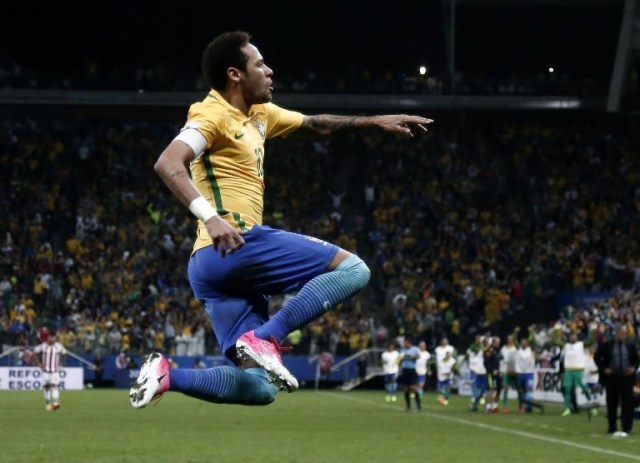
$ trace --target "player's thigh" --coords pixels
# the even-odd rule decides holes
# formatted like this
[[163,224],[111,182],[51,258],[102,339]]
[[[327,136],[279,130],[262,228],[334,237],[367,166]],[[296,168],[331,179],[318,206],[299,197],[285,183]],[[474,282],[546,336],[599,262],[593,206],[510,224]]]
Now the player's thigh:
[[42,372],[42,383],[44,388],[58,387],[60,383],[60,374],[57,372]]
[[524,373],[520,375],[519,380],[519,387],[524,390],[528,391],[532,391],[533,390],[534,382],[533,373]]
[[58,387],[61,381],[60,374],[59,372],[54,372],[50,374],[50,384],[54,387]]
[[262,326],[268,319],[268,299],[264,296],[223,295],[212,290],[205,296],[200,298],[203,302],[222,352],[231,359],[235,361],[235,347],[237,339],[243,334]]
[[207,287],[216,289],[221,293],[236,293],[260,295],[265,294],[278,294],[298,290],[311,279],[328,271],[331,262],[340,249],[336,245],[311,237],[263,226],[255,226],[243,236],[246,242],[241,250],[231,255],[227,255],[223,258],[210,247],[199,249],[191,258],[189,264],[189,279],[197,298]]
[[492,375],[491,378],[491,385],[492,385],[491,389],[494,391],[498,391],[502,390],[503,386],[502,377],[499,375]]
[[416,373],[414,369],[406,368],[402,369],[398,378],[398,383],[406,387],[412,387],[418,384],[418,378]]

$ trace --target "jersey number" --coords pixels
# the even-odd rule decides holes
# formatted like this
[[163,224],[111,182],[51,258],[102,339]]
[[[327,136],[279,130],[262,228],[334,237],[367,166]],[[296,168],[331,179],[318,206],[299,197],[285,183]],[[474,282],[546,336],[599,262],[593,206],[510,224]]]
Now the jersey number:
[[264,176],[263,164],[264,156],[263,150],[261,148],[257,148],[255,149],[256,161],[256,165],[257,175],[262,179]]

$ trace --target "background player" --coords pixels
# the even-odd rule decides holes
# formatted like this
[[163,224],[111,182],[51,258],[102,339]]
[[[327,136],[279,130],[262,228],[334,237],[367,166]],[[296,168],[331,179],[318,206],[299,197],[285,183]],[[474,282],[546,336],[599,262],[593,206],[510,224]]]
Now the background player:
[[509,413],[508,401],[509,399],[509,391],[512,390],[516,391],[518,395],[518,407],[522,407],[522,399],[519,386],[518,375],[516,371],[516,361],[517,347],[514,341],[515,336],[512,334],[507,336],[506,343],[501,347],[500,352],[502,379],[503,392],[502,413]]
[[383,369],[385,389],[386,394],[385,399],[388,402],[397,402],[397,392],[398,384],[397,384],[399,368],[399,361],[400,353],[396,348],[395,342],[390,342],[387,347],[387,350],[381,354],[381,360]]
[[522,398],[522,404],[519,408],[519,413],[530,413],[532,408],[536,408],[543,412],[544,408],[542,404],[533,401],[534,382],[536,357],[534,352],[531,347],[530,343],[533,338],[531,327],[529,333],[529,337],[524,337],[519,341],[519,345],[516,354],[516,371],[518,375],[519,387],[519,394]]
[[416,362],[420,355],[420,349],[414,345],[411,337],[407,335],[404,340],[404,345],[399,359],[400,365],[400,375],[398,381],[404,393],[406,408],[407,413],[411,410],[411,399],[413,396],[418,411],[422,411],[421,399],[418,393],[418,378],[416,370]]
[[456,366],[456,361],[452,356],[450,351],[446,351],[442,359],[437,364],[437,379],[438,381],[437,386],[440,393],[437,401],[443,405],[448,405],[451,389],[451,384]]
[[431,358],[431,354],[428,352],[425,341],[421,341],[418,346],[420,353],[418,358],[416,361],[416,372],[418,376],[418,393],[422,399],[423,396],[426,379],[429,372],[428,367],[428,363]]
[[42,370],[43,389],[47,412],[48,411],[56,410],[60,408],[60,371],[62,367],[62,357],[68,353],[61,343],[57,342],[56,332],[50,331],[47,336],[46,340],[34,348],[34,352],[36,361]]
[[493,336],[491,340],[491,345],[485,352],[484,362],[487,373],[489,387],[489,391],[486,409],[487,413],[498,413],[498,407],[500,399],[500,395],[502,388],[502,376],[500,372],[500,338],[497,336]]
[[[595,342],[587,348],[585,365],[584,378],[585,383],[591,394],[591,396],[595,406],[599,403],[598,400],[601,389],[599,378],[599,373],[598,368],[595,362],[594,356],[598,346]],[[597,415],[598,412],[597,408],[593,408],[592,415]]]
[[565,408],[561,416],[567,416],[571,414],[572,402],[572,393],[574,393],[576,387],[580,387],[588,401],[591,401],[591,394],[589,389],[584,383],[584,372],[586,364],[586,354],[583,342],[579,340],[576,333],[571,333],[568,340],[563,347],[562,351],[563,373],[563,384],[565,399]]

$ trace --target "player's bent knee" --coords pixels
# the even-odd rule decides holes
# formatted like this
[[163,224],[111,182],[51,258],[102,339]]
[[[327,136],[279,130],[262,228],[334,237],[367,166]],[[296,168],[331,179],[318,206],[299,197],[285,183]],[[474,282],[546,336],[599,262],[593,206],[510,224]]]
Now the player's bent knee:
[[335,271],[342,271],[350,275],[354,285],[361,289],[365,287],[369,281],[371,274],[369,267],[356,255],[351,255],[343,261],[336,267]]

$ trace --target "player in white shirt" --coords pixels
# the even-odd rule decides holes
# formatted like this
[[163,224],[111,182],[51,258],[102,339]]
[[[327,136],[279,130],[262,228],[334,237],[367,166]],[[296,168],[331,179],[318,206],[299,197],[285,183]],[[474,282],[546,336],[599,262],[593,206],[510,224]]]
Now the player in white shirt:
[[489,390],[487,376],[487,371],[484,364],[485,351],[488,347],[489,338],[477,334],[475,341],[467,351],[467,356],[470,372],[472,384],[472,403],[469,409],[471,411],[477,411],[479,403],[481,405],[485,403]]
[[418,376],[418,394],[422,397],[424,393],[424,388],[426,380],[427,375],[429,374],[428,369],[428,363],[432,355],[427,350],[425,341],[421,341],[418,346],[420,351],[419,357],[416,360],[416,373]]
[[514,390],[518,392],[518,405],[522,406],[522,400],[519,389],[518,379],[518,375],[516,371],[516,359],[517,347],[515,344],[513,335],[507,335],[506,344],[501,347],[500,352],[500,356],[501,360],[500,367],[503,378],[503,404],[502,413],[509,413],[508,402],[508,398],[509,390]]
[[400,354],[394,342],[389,343],[386,351],[381,354],[381,359],[383,370],[386,396],[385,399],[388,402],[397,402],[397,390],[398,388],[397,381],[399,369],[399,360]]
[[[587,349],[585,367],[585,382],[591,393],[592,399],[594,402],[598,402],[598,397],[600,393],[599,372],[598,368],[594,360],[594,356],[598,346],[595,342]],[[595,408],[593,414],[597,414],[597,410]]]
[[520,393],[522,397],[523,404],[519,408],[519,413],[530,413],[533,407],[537,407],[540,411],[544,411],[544,407],[540,404],[533,401],[534,380],[535,370],[535,355],[529,344],[529,338],[524,338],[520,340],[520,345],[516,353],[516,360],[515,365],[518,376]]
[[448,405],[449,403],[448,399],[450,395],[451,387],[451,383],[453,378],[456,361],[452,356],[450,352],[445,352],[444,358],[437,362],[437,385],[440,395],[437,401],[443,405]]
[[576,333],[570,333],[569,340],[563,347],[562,354],[564,371],[563,376],[563,385],[565,396],[565,409],[561,416],[567,416],[571,414],[572,394],[576,387],[580,388],[588,400],[591,401],[591,395],[589,390],[583,381],[586,362],[586,356],[583,342],[579,341]]
[[[440,342],[440,344],[434,350],[435,357],[436,363],[436,372],[440,367],[440,362],[444,359],[447,354],[452,358],[455,359],[456,355],[455,354],[455,348],[449,344],[449,341],[447,337],[443,337]],[[439,396],[438,401],[442,403],[443,399],[442,400]]]
[[36,354],[36,360],[42,371],[43,389],[46,406],[46,410],[50,411],[60,409],[60,371],[62,367],[61,357],[67,354],[66,349],[58,342],[54,332],[50,332],[46,341],[35,347],[33,352]]
[[435,348],[435,356],[437,362],[444,358],[445,355],[448,351],[451,357],[455,357],[455,350],[453,346],[449,344],[448,338],[442,337],[440,345]]

